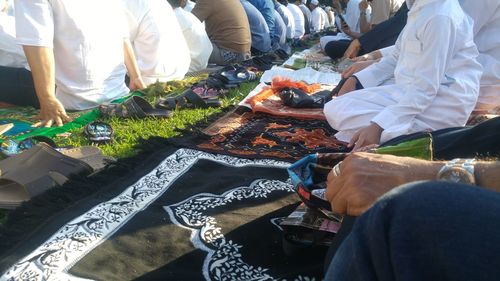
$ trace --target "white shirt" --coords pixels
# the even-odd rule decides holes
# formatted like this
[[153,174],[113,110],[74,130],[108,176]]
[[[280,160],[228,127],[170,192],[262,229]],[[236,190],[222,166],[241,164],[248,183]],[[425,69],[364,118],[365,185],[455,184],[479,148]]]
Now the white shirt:
[[190,64],[190,53],[180,26],[170,5],[166,0],[122,0],[127,9],[127,17],[130,37],[135,53],[138,65],[144,82],[148,85],[157,81],[164,82],[179,79],[183,79],[189,68]]
[[325,10],[320,7],[318,7],[320,12],[322,13],[324,20],[325,18],[324,23],[325,21],[324,25],[324,28],[327,28],[331,26],[330,23],[328,15]]
[[319,32],[323,30],[325,26],[325,18],[323,14],[321,13],[321,9],[318,5],[311,13],[311,32]]
[[282,18],[286,26],[286,37],[289,39],[294,38],[295,30],[295,21],[293,16],[289,9],[285,6],[281,4],[276,5],[276,9]]
[[295,24],[295,26],[293,38],[301,38],[304,36],[305,32],[305,19],[303,14],[301,10],[297,5],[290,3],[286,6],[290,11],[293,17]]
[[[360,33],[360,30],[359,19],[360,15],[359,2],[360,4],[361,0],[349,0],[347,4],[347,5],[345,13],[344,18],[351,31]],[[369,15],[371,10],[367,9],[366,14],[367,12],[367,16]]]
[[[391,54],[382,58],[380,62],[372,65],[356,74],[361,81],[365,89],[350,93],[345,96],[354,95],[361,96],[366,93],[383,96],[391,96],[396,102],[386,107],[370,120],[383,127],[382,141],[401,135],[424,129],[435,130],[455,126],[463,126],[474,107],[477,100],[479,89],[479,78],[481,74],[481,66],[476,60],[478,53],[473,41],[472,21],[464,14],[456,0],[418,0],[408,14],[407,24],[397,40],[394,50]],[[395,84],[377,87],[394,75],[395,79]],[[421,124],[425,124],[425,128],[415,123]],[[374,105],[378,102],[373,100]]]
[[305,16],[305,20],[309,19],[309,26],[311,23],[311,12],[309,8],[304,4],[300,4],[298,7],[300,8],[303,13],[307,15],[307,19]]
[[66,109],[80,110],[94,107],[100,104],[128,94],[129,90],[125,85],[124,78],[126,71],[124,63],[124,40],[127,36],[123,8],[120,2],[116,0],[87,0],[83,1],[61,0],[16,0],[15,5],[17,42],[22,45],[47,47],[53,48],[55,60],[56,96]]
[[179,7],[174,9],[175,14],[179,23],[190,51],[191,63],[189,69],[190,72],[204,69],[207,67],[208,61],[213,49],[213,47],[205,30],[204,26],[197,17],[181,8]]
[[194,2],[190,0],[188,0],[186,3],[186,4],[184,8],[185,11],[190,12],[191,12],[195,5],[195,2]]
[[6,13],[0,12],[0,66],[20,68],[27,68],[27,61],[24,52],[22,48],[16,41],[15,22],[15,18],[12,16],[8,16]]
[[476,106],[476,110],[481,111],[486,111],[500,106],[500,1],[496,0],[460,0],[463,9],[470,17],[474,19],[474,39],[479,51],[478,61],[483,67],[483,73],[481,77],[481,81],[480,94],[478,102]]

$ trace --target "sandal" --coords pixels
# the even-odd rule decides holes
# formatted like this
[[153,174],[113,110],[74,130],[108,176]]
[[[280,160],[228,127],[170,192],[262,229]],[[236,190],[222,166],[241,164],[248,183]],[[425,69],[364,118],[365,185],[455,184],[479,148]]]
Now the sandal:
[[112,116],[127,118],[143,118],[148,117],[167,118],[172,116],[172,113],[170,111],[163,109],[156,109],[151,106],[148,101],[138,96],[132,96],[126,100],[122,103],[118,104],[114,104],[112,103],[100,105],[99,109],[102,115],[107,117]]
[[98,121],[95,121],[88,124],[84,127],[84,133],[88,140],[92,143],[105,143],[111,141],[113,136],[114,131],[113,130],[111,126],[107,123]]
[[221,101],[217,98],[202,98],[191,89],[188,89],[180,95],[176,97],[171,97],[159,99],[154,107],[168,110],[180,109],[185,108],[200,108],[219,107],[222,105]]

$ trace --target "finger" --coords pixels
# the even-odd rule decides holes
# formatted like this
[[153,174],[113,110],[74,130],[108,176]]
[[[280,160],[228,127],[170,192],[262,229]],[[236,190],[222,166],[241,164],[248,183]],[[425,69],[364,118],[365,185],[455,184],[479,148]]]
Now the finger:
[[42,121],[42,125],[45,127],[51,127],[53,123],[53,121],[51,118],[50,120],[44,121]]
[[61,126],[63,125],[63,122],[61,117],[57,116],[56,118],[55,116],[55,122],[56,126],[60,127]]
[[72,120],[72,118],[65,114],[61,116],[62,119],[64,123],[71,122]]
[[352,147],[357,143],[361,132],[358,130],[353,136],[350,141],[347,147]]
[[42,122],[38,122],[34,124],[33,123],[32,127],[40,127],[42,124]]
[[340,177],[333,176],[333,178],[327,182],[327,187],[325,193],[325,198],[331,203],[334,199],[340,192],[343,188],[343,179]]
[[352,75],[354,72],[353,65],[349,66],[342,74],[342,78],[344,78],[344,79],[348,77],[352,76]]
[[352,150],[354,152],[358,151],[360,149],[365,146],[365,139],[363,137],[359,137],[355,144],[355,145]]

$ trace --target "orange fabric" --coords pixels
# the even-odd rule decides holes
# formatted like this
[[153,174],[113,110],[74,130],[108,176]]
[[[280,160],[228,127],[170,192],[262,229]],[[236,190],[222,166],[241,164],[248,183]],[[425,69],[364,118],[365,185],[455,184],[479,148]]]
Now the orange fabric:
[[252,107],[253,110],[257,103],[261,102],[278,93],[285,88],[296,88],[301,90],[309,94],[311,94],[317,91],[321,88],[320,84],[315,83],[310,85],[304,82],[300,81],[293,81],[287,78],[282,77],[278,76],[273,78],[271,85],[271,87],[264,87],[261,92],[260,92],[249,99],[248,102]]

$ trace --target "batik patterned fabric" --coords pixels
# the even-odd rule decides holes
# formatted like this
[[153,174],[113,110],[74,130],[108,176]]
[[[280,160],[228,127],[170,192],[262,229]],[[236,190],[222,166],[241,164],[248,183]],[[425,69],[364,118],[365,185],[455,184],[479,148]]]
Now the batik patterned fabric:
[[206,151],[250,158],[267,158],[291,161],[299,159],[308,154],[323,152],[347,152],[346,143],[338,141],[334,136],[335,132],[325,120],[295,119],[248,112],[241,114],[233,113],[219,120],[204,131],[209,136],[203,140],[199,138],[180,138],[172,141],[182,146]]

